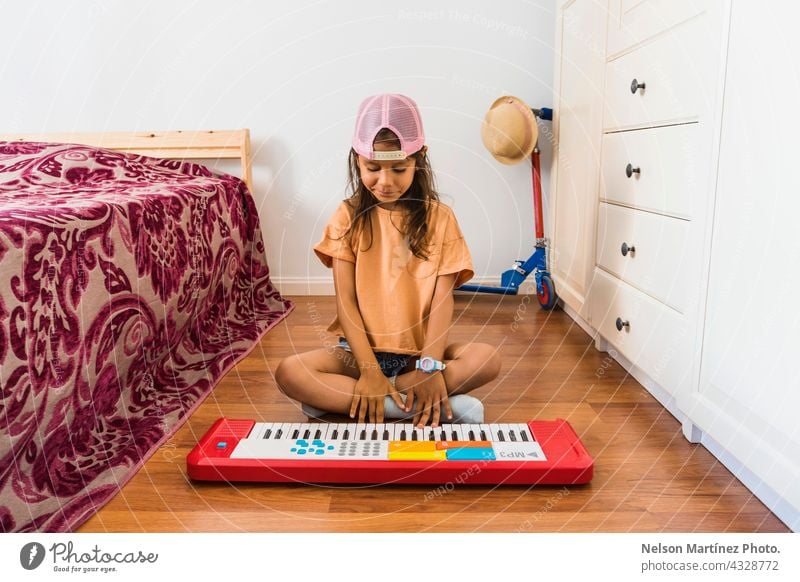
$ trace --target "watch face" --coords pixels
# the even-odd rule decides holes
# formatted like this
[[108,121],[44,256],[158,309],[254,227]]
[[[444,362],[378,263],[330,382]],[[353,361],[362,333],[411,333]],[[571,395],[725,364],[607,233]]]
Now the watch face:
[[424,371],[428,372],[434,370],[434,362],[432,358],[428,357],[425,357],[420,360],[420,368]]

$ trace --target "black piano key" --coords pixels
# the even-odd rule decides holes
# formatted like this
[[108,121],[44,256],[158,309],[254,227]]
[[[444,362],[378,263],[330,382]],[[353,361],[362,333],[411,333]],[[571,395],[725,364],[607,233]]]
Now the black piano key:
[[278,429],[276,432],[275,437],[276,440],[281,438],[283,433],[282,429]]
[[514,431],[510,429],[509,434],[510,441],[517,441],[517,439]]
[[309,439],[310,437],[310,429],[306,429],[303,434],[303,439]]
[[363,428],[360,434],[359,439],[360,440],[366,440],[366,430],[364,429]]
[[412,441],[416,441],[418,440],[418,436],[417,431],[415,428],[413,431],[412,429]]
[[407,440],[407,435],[405,430],[402,430],[400,436],[400,440],[403,441]]
[[376,441],[378,440],[378,435],[377,430],[373,430],[371,436],[371,440]]
[[299,429],[295,429],[292,434],[291,439],[297,439],[299,436]]
[[433,429],[431,429],[429,436],[429,440],[431,441],[435,441],[435,433]]
[[317,429],[314,434],[314,439],[320,439],[322,435],[322,433],[320,429]]
[[386,441],[390,440],[389,430],[384,430],[382,437],[382,440]]
[[336,429],[334,429],[331,436],[331,440],[336,440],[338,435],[338,430]]
[[272,429],[267,429],[263,438],[265,439],[269,439],[270,435],[271,435]]
[[[475,435],[473,430],[469,430],[468,435],[470,441],[475,441]],[[454,434],[455,436],[455,432],[454,430]],[[456,440],[458,439],[453,439]]]
[[491,439],[487,439],[487,436],[484,430],[481,430],[480,433],[480,440],[483,441],[487,441]]
[[440,440],[444,441],[448,440],[447,439],[446,433],[444,429],[442,429],[440,435]]
[[345,429],[343,435],[343,440],[348,440],[349,438],[349,429]]
[[500,442],[504,442],[505,441],[505,437],[502,430],[499,430],[497,431],[498,439]]
[[527,432],[523,431],[521,434],[522,441],[527,442],[529,441],[527,434]]

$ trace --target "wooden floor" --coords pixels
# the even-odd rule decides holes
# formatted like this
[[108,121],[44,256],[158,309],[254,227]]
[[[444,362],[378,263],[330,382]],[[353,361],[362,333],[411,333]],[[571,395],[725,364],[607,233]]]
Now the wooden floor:
[[487,422],[514,422],[561,417],[569,420],[595,459],[595,477],[589,485],[569,487],[525,487],[457,486],[436,496],[431,486],[337,487],[307,485],[194,483],[186,477],[185,456],[216,418],[224,416],[270,421],[306,421],[297,405],[278,392],[272,375],[282,357],[322,346],[322,332],[335,312],[333,297],[296,297],[296,310],[265,337],[259,346],[227,375],[177,434],[156,453],[122,491],[81,528],[81,532],[280,532],[667,532],[784,532],[789,530],[701,446],[688,443],[681,434],[679,423],[612,359],[594,349],[592,339],[562,311],[542,312],[536,304],[518,296],[458,296],[451,341],[482,341],[502,346],[503,369],[499,379],[473,393],[485,402]]

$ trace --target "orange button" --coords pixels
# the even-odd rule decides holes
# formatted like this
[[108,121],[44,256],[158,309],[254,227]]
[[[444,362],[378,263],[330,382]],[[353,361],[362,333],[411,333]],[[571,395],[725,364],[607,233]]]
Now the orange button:
[[491,442],[487,441],[435,441],[436,448],[440,450],[444,450],[460,448],[491,448],[492,446]]

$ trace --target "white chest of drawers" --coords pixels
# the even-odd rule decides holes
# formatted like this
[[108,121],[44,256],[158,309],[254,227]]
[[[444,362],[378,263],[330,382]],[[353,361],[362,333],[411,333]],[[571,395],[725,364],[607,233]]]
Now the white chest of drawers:
[[704,196],[710,176],[706,165],[711,139],[709,118],[714,106],[718,60],[719,24],[711,15],[713,0],[681,4],[685,10],[667,10],[662,2],[644,0],[636,3],[614,0],[610,5],[604,96],[604,111],[596,235],[595,270],[587,309],[588,321],[599,333],[598,348],[606,349],[608,343],[643,374],[666,392],[655,395],[670,409],[680,391],[690,386],[698,302],[693,292],[701,272]]
[[[596,347],[611,354],[682,422],[685,437],[704,444],[789,526],[800,531],[800,430],[795,419],[800,385],[794,361],[800,329],[795,309],[800,255],[795,226],[799,210],[796,140],[800,130],[800,88],[795,70],[800,38],[793,30],[800,8],[787,1],[765,7],[753,0],[608,0],[602,31],[606,39],[602,60],[580,40],[599,34],[594,0],[559,1],[557,40],[570,36],[557,54],[556,81],[571,56],[568,49],[583,50],[584,86],[573,73],[571,83],[556,83],[556,153],[552,175],[554,226],[554,280],[567,312],[596,338]],[[591,199],[593,203],[576,221],[569,212]],[[572,281],[588,281],[582,294],[571,293]],[[593,123],[598,105],[603,110],[599,128]],[[561,139],[562,120],[571,133],[564,143]],[[576,125],[585,130],[585,140],[576,139]]]

